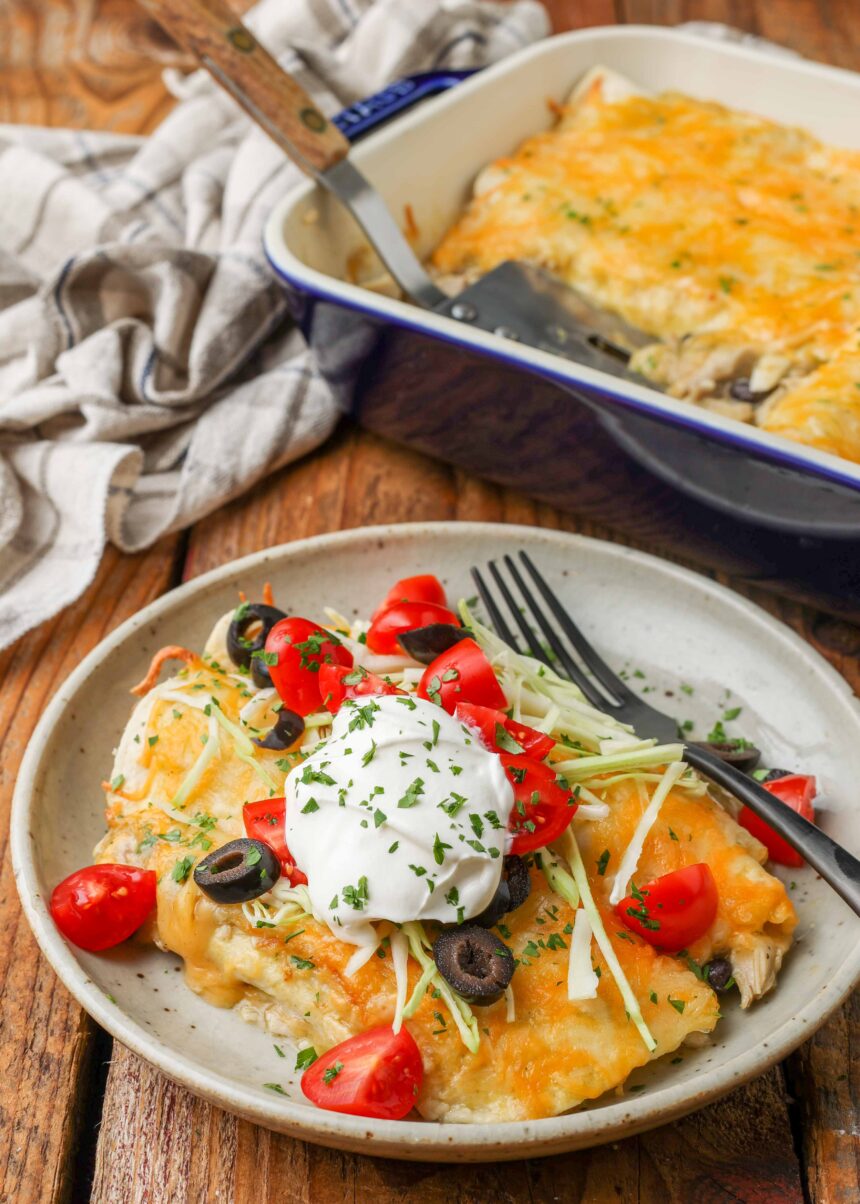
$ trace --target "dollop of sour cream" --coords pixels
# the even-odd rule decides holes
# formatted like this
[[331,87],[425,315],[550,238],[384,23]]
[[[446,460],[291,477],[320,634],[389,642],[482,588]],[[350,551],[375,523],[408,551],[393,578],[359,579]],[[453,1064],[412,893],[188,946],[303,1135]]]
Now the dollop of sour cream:
[[497,754],[487,750],[473,732],[433,703],[410,696],[383,696],[345,701],[335,717],[329,739],[286,777],[286,842],[306,876],[314,910],[340,939],[361,946],[376,940],[370,921],[388,920],[396,923],[427,919],[453,923],[478,915],[490,902],[500,882],[508,821],[514,802],[513,790]]

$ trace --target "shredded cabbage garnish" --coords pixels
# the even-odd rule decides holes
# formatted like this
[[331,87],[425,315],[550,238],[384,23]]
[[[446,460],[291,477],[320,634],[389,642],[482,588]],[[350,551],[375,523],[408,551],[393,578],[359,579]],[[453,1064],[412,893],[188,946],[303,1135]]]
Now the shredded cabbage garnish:
[[536,855],[536,862],[543,873],[551,889],[566,901],[572,909],[576,910],[579,905],[580,895],[576,882],[552,854],[549,850],[545,849]]
[[407,937],[399,930],[395,930],[390,937],[390,947],[396,985],[395,1010],[392,1026],[393,1031],[396,1035],[401,1029],[408,985],[407,968],[409,952],[409,943]]
[[206,742],[197,758],[174,796],[169,801],[168,806],[172,808],[183,809],[200,782],[207,768],[219,750],[219,732],[217,723],[214,716],[210,714],[208,722],[208,733]]
[[626,896],[629,883],[636,871],[646,838],[658,815],[661,807],[667,796],[688,767],[682,760],[668,766],[654,792],[637,825],[633,835],[622,857],[610,894],[609,901],[613,906],[617,904]]
[[657,1043],[644,1021],[639,1004],[620,963],[604,926],[602,918],[592,895],[586,872],[574,833],[570,826],[557,844],[565,846],[565,852],[582,899],[582,905],[588,916],[594,937],[615,980],[630,1018],[638,1030],[647,1049],[652,1052],[656,1049]]
[[574,1001],[596,998],[599,980],[594,970],[591,959],[592,928],[588,913],[584,907],[576,910],[574,918],[570,949],[567,987],[569,1000]]
[[416,1011],[428,986],[432,982],[452,1017],[464,1044],[471,1052],[476,1053],[480,1045],[478,1022],[465,1000],[454,991],[439,972],[434,961],[427,951],[432,948],[421,923],[417,921],[410,921],[401,928],[409,943],[410,952],[423,968],[422,975],[411,998],[403,1010],[403,1017],[408,1018]]

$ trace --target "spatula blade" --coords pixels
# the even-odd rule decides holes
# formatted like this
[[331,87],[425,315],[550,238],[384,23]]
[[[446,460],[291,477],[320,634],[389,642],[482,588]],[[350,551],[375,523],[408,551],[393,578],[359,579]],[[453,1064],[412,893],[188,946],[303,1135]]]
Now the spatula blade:
[[507,261],[482,277],[478,282],[436,308],[438,312],[467,324],[631,381],[643,382],[643,378],[628,368],[631,351],[652,341],[652,337],[632,327],[616,316],[591,304],[578,292],[539,268],[518,261]]

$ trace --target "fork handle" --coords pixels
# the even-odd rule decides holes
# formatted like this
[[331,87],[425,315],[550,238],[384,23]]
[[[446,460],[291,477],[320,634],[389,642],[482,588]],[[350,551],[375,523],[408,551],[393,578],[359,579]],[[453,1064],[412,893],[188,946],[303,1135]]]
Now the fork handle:
[[751,778],[709,751],[692,745],[685,745],[684,759],[721,786],[747,806],[801,854],[804,858],[856,913],[860,916],[860,861],[832,839],[820,828],[795,812]]

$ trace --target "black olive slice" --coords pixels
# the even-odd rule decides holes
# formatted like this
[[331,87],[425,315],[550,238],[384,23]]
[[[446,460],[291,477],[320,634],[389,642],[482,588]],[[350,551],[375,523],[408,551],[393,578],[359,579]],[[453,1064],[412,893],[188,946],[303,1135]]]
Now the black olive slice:
[[715,958],[705,968],[706,979],[713,989],[720,992],[727,988],[733,973],[730,961],[726,958]]
[[[263,604],[253,603],[240,605],[229,626],[226,641],[227,651],[234,664],[246,670],[250,668],[253,681],[260,688],[270,687],[272,683],[268,667],[263,659],[252,654],[264,650],[266,639],[274,624],[286,617],[285,613],[277,608]],[[257,628],[249,638],[245,633],[252,628]]]
[[776,386],[766,390],[754,391],[750,388],[750,377],[739,377],[732,381],[729,391],[730,395],[733,399],[754,404],[758,404],[767,398],[774,390]]
[[272,849],[262,841],[246,838],[231,841],[208,854],[196,866],[193,874],[195,882],[208,897],[220,904],[239,904],[255,898],[270,890],[280,876],[281,870],[279,861]]
[[760,779],[762,784],[780,779],[787,776],[792,776],[792,771],[779,768],[773,768],[767,772],[767,774]]
[[712,742],[696,741],[692,742],[695,746],[709,750],[717,755],[721,760],[734,765],[743,772],[750,773],[757,765],[761,756],[760,750],[748,742],[727,740],[722,742]]
[[296,713],[284,707],[279,713],[275,724],[262,738],[253,738],[253,742],[257,747],[279,751],[289,749],[301,736],[305,729],[304,719]]
[[466,629],[452,624],[436,623],[398,634],[397,640],[408,655],[423,664],[429,664],[444,652],[465,638],[472,638],[471,633]]
[[530,894],[531,886],[531,879],[528,867],[523,859],[516,855],[507,855],[504,860],[504,871],[506,875],[511,898],[509,910],[513,911],[523,904]]
[[522,858],[516,855],[509,855],[504,858],[501,878],[495,894],[489,904],[480,914],[473,918],[472,922],[483,927],[494,927],[506,913],[514,910],[524,902],[530,893],[530,876],[528,868]]
[[512,951],[494,934],[487,929],[472,924],[442,931],[434,946],[433,955],[438,969],[447,982],[469,1003],[484,1006],[494,1003],[501,997],[512,978],[515,966]]

